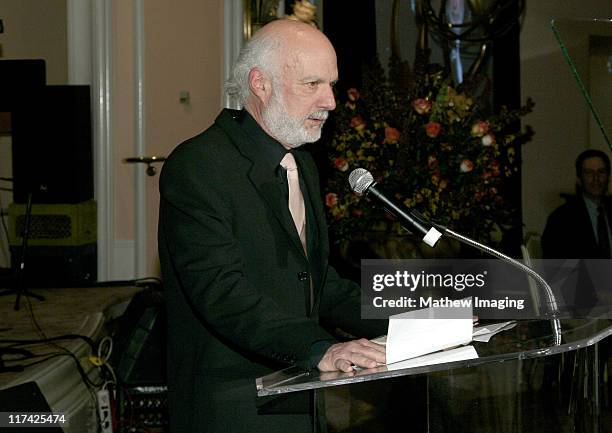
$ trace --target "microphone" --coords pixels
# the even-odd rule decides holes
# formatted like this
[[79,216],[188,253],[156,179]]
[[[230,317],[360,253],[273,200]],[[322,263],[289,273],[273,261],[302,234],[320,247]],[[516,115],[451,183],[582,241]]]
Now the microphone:
[[[406,209],[387,198],[374,181],[372,174],[363,168],[357,168],[349,174],[349,183],[353,191],[359,194],[372,195],[381,203],[387,211],[399,219],[402,227],[411,232],[419,232],[424,235],[422,240],[433,248],[443,234],[434,227],[428,229],[424,226],[432,223],[423,223],[417,212]],[[446,228],[439,226],[447,236],[495,257],[523,271],[533,278],[543,290],[547,298],[549,314],[552,318],[551,325],[554,336],[554,341],[557,346],[562,343],[562,330],[558,313],[558,308],[554,293],[546,281],[536,272],[522,263],[496,250]]]
[[352,190],[356,193],[374,197],[382,204],[386,211],[395,216],[403,227],[411,233],[420,233],[423,235],[422,240],[431,247],[434,247],[437,242],[442,235],[432,224],[423,222],[420,217],[415,214],[415,212],[407,209],[401,205],[397,204],[385,195],[383,191],[378,187],[371,173],[365,169],[361,168],[357,168],[350,173],[349,178],[349,183]]

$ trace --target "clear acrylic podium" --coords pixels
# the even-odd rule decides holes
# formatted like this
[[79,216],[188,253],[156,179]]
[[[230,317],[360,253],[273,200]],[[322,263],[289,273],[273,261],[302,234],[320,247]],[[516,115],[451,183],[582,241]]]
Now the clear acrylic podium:
[[[561,343],[553,331],[552,320],[540,319],[518,321],[516,327],[497,334],[487,343],[472,342],[478,354],[477,359],[400,369],[385,366],[352,373],[322,373],[291,367],[257,379],[256,383],[258,396],[314,391],[324,395],[326,414],[332,431],[343,432],[500,432],[612,432],[612,397],[607,362],[612,356],[612,300],[608,299],[600,307],[599,313],[583,319],[560,319]],[[612,18],[582,20],[552,20],[551,27],[567,66],[567,70],[560,69],[547,78],[551,88],[564,90],[551,92],[550,99],[568,113],[570,128],[590,129],[591,146],[611,150],[609,99],[587,89],[588,52],[612,36]],[[612,281],[600,281],[598,288],[610,296]]]
[[[340,417],[341,431],[372,431],[491,432],[556,431],[599,432],[603,422],[608,423],[601,409],[609,403],[604,364],[600,360],[600,351],[607,351],[612,342],[612,322],[605,313],[601,319],[577,319],[561,320],[562,343],[555,345],[549,320],[518,321],[517,326],[496,335],[487,343],[472,342],[480,358],[462,361],[396,370],[386,366],[349,373],[323,373],[291,367],[256,380],[258,395],[263,396],[317,390],[337,405],[340,415],[331,413],[328,405],[328,416]],[[406,428],[397,430],[398,425]]]

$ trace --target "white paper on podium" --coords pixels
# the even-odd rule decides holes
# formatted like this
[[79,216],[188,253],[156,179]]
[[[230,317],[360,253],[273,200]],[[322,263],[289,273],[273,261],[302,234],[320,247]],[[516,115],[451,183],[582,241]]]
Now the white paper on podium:
[[442,351],[421,356],[414,358],[396,362],[391,364],[386,364],[389,371],[422,366],[446,363],[478,358],[479,357],[475,349],[472,345],[470,345]]
[[[386,341],[386,360],[389,364],[428,354],[453,347],[470,343],[472,339],[473,326],[471,305],[468,307],[440,307],[417,310],[390,316]],[[434,315],[434,311],[442,309],[447,311],[451,308],[453,309],[453,317],[462,317],[450,319],[426,318],[429,317],[440,317],[442,313]]]
[[516,321],[507,321],[502,323],[490,324],[474,328],[473,336],[473,340],[481,342],[487,342],[496,334],[506,330],[514,328],[516,325]]

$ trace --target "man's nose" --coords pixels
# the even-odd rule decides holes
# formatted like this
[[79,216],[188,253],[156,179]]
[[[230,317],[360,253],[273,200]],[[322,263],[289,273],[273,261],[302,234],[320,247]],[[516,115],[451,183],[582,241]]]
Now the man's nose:
[[319,104],[321,109],[330,110],[334,110],[336,106],[335,98],[332,86],[326,86],[322,92]]

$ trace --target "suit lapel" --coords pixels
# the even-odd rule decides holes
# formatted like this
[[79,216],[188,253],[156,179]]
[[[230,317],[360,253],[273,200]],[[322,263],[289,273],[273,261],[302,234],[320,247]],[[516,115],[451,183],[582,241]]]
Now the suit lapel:
[[277,178],[269,174],[269,170],[266,164],[262,164],[261,162],[253,161],[253,165],[249,173],[249,177],[261,196],[262,196],[285,231],[290,238],[295,247],[305,256],[293,219],[286,203],[286,199],[281,189]]
[[298,248],[302,255],[306,258],[295,226],[276,176],[270,169],[270,164],[261,153],[257,151],[257,147],[250,137],[238,126],[235,119],[239,115],[240,111],[228,110],[224,110],[215,121],[224,131],[243,155],[252,162],[251,170],[249,171],[248,176],[252,183],[266,203],[279,223],[291,240],[295,248]]

